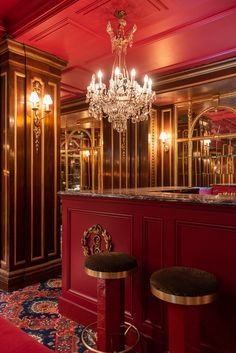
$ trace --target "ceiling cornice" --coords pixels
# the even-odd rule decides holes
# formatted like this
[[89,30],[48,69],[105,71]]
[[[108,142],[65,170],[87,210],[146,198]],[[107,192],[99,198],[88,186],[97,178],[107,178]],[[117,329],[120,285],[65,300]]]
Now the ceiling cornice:
[[40,8],[33,11],[30,15],[26,16],[20,20],[15,23],[9,23],[7,29],[8,33],[9,33],[16,38],[17,37],[28,31],[53,16],[60,12],[64,9],[72,5],[77,2],[79,1],[77,0],[63,0],[59,2],[57,1],[50,1],[41,2],[44,4]]

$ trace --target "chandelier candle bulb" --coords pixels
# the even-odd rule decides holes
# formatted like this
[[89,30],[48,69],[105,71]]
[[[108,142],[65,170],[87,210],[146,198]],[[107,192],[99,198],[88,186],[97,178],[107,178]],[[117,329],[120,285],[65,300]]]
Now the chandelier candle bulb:
[[148,83],[148,91],[151,92],[152,90],[152,79],[149,78]]
[[115,83],[118,83],[118,81],[120,73],[119,67],[116,67],[115,72]]
[[103,71],[99,70],[97,76],[98,74],[99,84],[99,88],[102,88],[102,72]]
[[134,67],[131,71],[131,82],[133,85],[134,82],[136,73]]

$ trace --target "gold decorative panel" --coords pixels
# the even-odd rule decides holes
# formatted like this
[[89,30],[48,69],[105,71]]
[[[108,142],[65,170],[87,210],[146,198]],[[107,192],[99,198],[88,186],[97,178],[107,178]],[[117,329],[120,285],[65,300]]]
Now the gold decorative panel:
[[[94,225],[84,232],[81,242],[84,255],[87,256],[103,252],[104,250],[108,252],[112,251],[112,241],[111,237],[107,232],[107,231],[103,229],[101,225],[97,224],[95,225]],[[103,240],[104,242],[104,247],[103,244]]]

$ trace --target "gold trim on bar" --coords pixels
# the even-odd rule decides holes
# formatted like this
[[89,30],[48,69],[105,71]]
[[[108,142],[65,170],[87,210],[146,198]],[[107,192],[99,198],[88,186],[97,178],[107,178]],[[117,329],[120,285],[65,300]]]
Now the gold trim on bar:
[[174,304],[185,305],[201,305],[210,303],[214,302],[217,296],[217,294],[215,293],[202,296],[191,296],[193,297],[187,296],[180,296],[167,293],[164,292],[158,289],[151,285],[151,293],[156,297],[166,302]]
[[113,272],[106,272],[96,271],[89,269],[85,267],[84,269],[86,273],[87,274],[92,277],[93,277],[101,279],[120,279],[128,277],[128,276],[136,270],[136,268],[127,271]]

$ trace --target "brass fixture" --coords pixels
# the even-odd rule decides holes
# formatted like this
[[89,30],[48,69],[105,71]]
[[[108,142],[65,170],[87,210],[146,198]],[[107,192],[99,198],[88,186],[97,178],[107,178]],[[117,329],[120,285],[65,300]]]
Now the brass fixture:
[[114,15],[119,21],[117,33],[114,32],[110,22],[107,25],[107,32],[110,37],[113,51],[115,56],[108,88],[102,81],[102,72],[98,71],[98,82],[96,82],[96,78],[93,74],[90,84],[87,88],[87,102],[89,102],[89,115],[100,121],[103,117],[103,115],[108,117],[108,121],[112,123],[112,127],[119,132],[124,132],[127,128],[127,122],[129,119],[134,123],[148,119],[151,112],[152,103],[156,95],[152,90],[152,81],[146,74],[144,78],[144,83],[142,88],[135,79],[136,74],[134,68],[129,75],[126,65],[126,55],[128,46],[132,47],[133,39],[133,35],[137,28],[135,24],[131,30],[125,32],[126,21],[124,18],[126,15],[125,11],[116,11]]
[[166,140],[170,139],[169,138],[166,132],[164,131],[162,131],[159,138],[162,142],[163,146],[163,148],[164,152],[168,152],[169,150],[169,145],[170,144],[166,143]]
[[51,110],[50,109],[50,105],[53,103],[50,95],[48,94],[44,95],[44,97],[41,104],[40,96],[41,94],[42,86],[40,82],[36,80],[36,81],[33,82],[33,90],[30,96],[30,101],[32,104],[32,110],[34,114],[34,127],[33,129],[35,138],[35,142],[36,152],[38,152],[39,146],[39,138],[41,134],[41,120],[48,116]]

